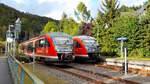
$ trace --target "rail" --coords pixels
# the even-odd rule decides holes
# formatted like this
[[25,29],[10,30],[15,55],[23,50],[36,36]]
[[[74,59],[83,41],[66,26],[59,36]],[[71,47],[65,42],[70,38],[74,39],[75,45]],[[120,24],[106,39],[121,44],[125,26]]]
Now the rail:
[[33,84],[43,84],[45,83],[38,78],[26,68],[14,57],[12,56],[8,56],[8,62],[10,69],[12,77],[14,84],[25,84],[27,83],[30,84],[28,83]]

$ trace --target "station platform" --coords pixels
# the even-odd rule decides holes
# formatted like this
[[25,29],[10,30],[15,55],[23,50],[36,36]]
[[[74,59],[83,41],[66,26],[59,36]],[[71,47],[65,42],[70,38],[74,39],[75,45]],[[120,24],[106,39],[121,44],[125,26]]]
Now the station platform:
[[0,56],[0,84],[13,84],[11,77],[11,73],[10,73],[8,64],[7,59],[7,57],[5,56]]
[[[130,68],[140,69],[145,70],[149,70],[150,72],[150,61],[134,60],[127,60],[128,66]],[[108,58],[107,60],[106,58],[106,63],[111,65],[122,66],[122,63],[124,63],[124,60],[117,59],[113,58]]]

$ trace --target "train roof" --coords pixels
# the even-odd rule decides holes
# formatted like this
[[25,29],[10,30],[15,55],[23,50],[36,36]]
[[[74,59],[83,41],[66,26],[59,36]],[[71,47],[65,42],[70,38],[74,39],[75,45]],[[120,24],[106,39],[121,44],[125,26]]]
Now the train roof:
[[72,36],[61,32],[52,32],[54,33],[49,33],[47,34],[51,37],[62,36],[71,37],[72,39]]
[[95,40],[95,38],[94,37],[82,35],[83,36],[75,36],[72,38],[80,38],[81,40],[86,39],[91,39]]
[[59,36],[57,37],[61,36],[60,37],[62,36],[72,38],[72,36],[61,32],[51,32],[53,33],[49,33],[42,35],[41,35],[37,37],[35,37],[23,42],[20,44],[25,44],[29,42],[33,42],[31,41],[42,37],[46,35],[50,35],[48,36],[53,37]]

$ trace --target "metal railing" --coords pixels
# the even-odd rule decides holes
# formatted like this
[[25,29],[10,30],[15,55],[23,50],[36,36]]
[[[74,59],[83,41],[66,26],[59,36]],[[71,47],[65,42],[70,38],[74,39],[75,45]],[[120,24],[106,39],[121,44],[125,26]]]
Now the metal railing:
[[[8,62],[10,69],[12,77],[14,84],[27,84],[25,83],[32,84],[44,84],[43,81],[42,81],[38,78],[26,68],[14,57],[12,56],[8,56]],[[28,78],[29,81],[27,81]]]

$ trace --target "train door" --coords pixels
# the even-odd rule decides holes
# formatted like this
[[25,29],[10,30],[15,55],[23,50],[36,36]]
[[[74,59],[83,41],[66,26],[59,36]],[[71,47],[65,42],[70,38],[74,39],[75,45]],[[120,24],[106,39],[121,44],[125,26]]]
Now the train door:
[[82,53],[82,47],[78,41],[74,40],[74,55],[81,55]]
[[50,47],[50,43],[49,43],[47,38],[43,39],[45,40],[45,55],[48,56],[49,54]]
[[36,54],[39,55],[45,55],[45,46],[44,48],[45,44],[45,40],[43,39],[39,39],[41,40],[37,40],[35,43],[36,47]]
[[29,42],[31,43],[28,43],[27,48],[27,52],[28,54],[32,54],[33,52],[33,42]]

